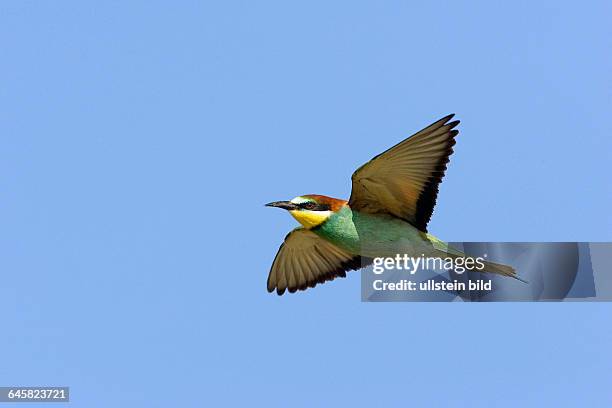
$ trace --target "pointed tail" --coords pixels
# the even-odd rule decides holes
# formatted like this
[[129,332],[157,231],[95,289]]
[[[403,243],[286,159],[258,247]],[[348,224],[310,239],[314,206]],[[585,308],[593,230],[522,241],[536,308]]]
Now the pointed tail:
[[[529,282],[517,276],[516,271],[513,267],[506,265],[489,261],[483,261],[484,264],[484,268],[478,269],[475,264],[473,268],[465,268],[471,271],[495,273],[504,276],[511,277],[525,283]],[[449,256],[455,258],[464,258],[468,256],[460,251],[452,247],[430,234],[424,234],[425,238],[433,245],[435,256],[444,257]]]
[[[516,275],[516,271],[513,267],[506,265],[488,261],[484,261],[484,269],[480,272],[487,272],[494,273],[514,278],[522,282],[529,283]],[[471,269],[477,271],[477,269]]]
[[[514,268],[508,265],[487,261],[481,261],[485,268],[479,268],[479,265],[473,263],[470,268],[466,265],[462,266],[467,270],[476,272],[493,273],[513,278],[525,283],[529,282],[517,276],[516,271]],[[447,245],[443,250],[436,251],[436,256],[443,257],[462,258],[466,258],[467,255]]]

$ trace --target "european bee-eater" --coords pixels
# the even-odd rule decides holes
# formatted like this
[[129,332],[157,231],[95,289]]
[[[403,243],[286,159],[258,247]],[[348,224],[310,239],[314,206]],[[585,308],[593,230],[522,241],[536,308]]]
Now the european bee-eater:
[[[287,235],[274,260],[268,277],[267,288],[269,292],[276,290],[280,296],[287,290],[292,293],[338,277],[346,277],[346,271],[359,269],[371,263],[371,259],[378,257],[393,257],[399,254],[411,254],[416,257],[466,257],[463,253],[450,247],[442,241],[427,233],[427,226],[435,206],[439,185],[445,173],[458,131],[453,129],[459,124],[459,120],[450,122],[454,115],[448,115],[378,155],[355,171],[352,176],[352,192],[348,201],[320,195],[303,195],[288,201],[271,202],[265,205],[287,210],[302,226],[295,229]],[[517,278],[513,267],[491,262],[484,262],[486,271]]]

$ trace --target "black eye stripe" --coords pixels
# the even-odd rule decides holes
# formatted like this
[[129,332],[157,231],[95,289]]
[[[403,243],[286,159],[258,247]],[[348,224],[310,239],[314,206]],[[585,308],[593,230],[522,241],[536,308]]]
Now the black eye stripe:
[[302,209],[304,209],[312,211],[326,211],[330,209],[330,206],[326,204],[319,204],[312,202],[304,202],[297,205]]
[[300,208],[310,210],[316,210],[317,206],[317,204],[313,202],[303,202],[305,203],[300,203],[299,206]]

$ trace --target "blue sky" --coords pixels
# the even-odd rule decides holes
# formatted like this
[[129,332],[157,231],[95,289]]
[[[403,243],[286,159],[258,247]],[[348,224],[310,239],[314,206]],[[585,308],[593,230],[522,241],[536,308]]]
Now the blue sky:
[[405,2],[76,2],[4,1],[0,7],[0,210],[0,310],[4,333],[0,340],[0,385],[69,385],[74,407],[260,406],[446,406],[469,407],[610,406],[609,370],[612,363],[610,304],[378,304],[360,303],[359,273],[297,295],[278,297],[264,290],[268,269],[284,236],[296,224],[289,216],[262,204],[311,192],[348,198],[351,172],[368,159],[441,116],[454,111],[463,124],[429,230],[447,241],[612,241],[610,165],[612,154],[610,131],[612,53],[609,2],[521,1],[509,3]]

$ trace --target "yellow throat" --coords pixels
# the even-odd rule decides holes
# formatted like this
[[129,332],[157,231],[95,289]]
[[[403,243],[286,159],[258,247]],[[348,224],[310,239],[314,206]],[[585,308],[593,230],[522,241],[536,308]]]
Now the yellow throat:
[[297,210],[289,211],[294,218],[303,226],[307,229],[313,228],[321,224],[328,219],[331,215],[333,211],[319,211]]

